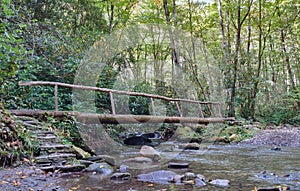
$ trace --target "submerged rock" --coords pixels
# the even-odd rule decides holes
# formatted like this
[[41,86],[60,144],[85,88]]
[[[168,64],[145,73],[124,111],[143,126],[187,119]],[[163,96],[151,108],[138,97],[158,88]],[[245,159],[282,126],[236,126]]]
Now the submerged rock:
[[115,173],[110,177],[112,180],[119,181],[129,180],[131,176],[131,174],[126,172],[124,173],[120,172],[122,173]]
[[225,187],[229,186],[230,181],[225,179],[217,179],[209,181],[209,183],[217,186]]
[[183,162],[181,163],[177,162],[179,163],[175,162],[171,162],[168,164],[168,168],[172,168],[176,169],[187,168],[189,167],[189,163]]
[[155,183],[166,184],[173,182],[174,182],[175,178],[178,174],[175,173],[175,172],[163,170],[158,170],[160,171],[156,171],[149,173],[145,174],[141,174],[137,176],[137,178],[139,181]]
[[136,136],[127,138],[124,140],[124,144],[129,145],[151,145],[152,141],[149,139],[142,136]]
[[199,150],[200,149],[200,145],[197,143],[187,143],[183,144],[179,144],[179,149],[192,150]]
[[280,191],[289,190],[291,189],[287,186],[279,186],[275,187],[270,187],[260,188],[260,187],[255,190],[257,191]]

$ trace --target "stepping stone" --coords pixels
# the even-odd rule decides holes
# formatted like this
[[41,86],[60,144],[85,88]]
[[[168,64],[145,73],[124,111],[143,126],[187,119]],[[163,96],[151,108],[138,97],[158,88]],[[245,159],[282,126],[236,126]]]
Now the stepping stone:
[[48,166],[46,167],[40,167],[40,169],[46,172],[54,172],[56,168],[55,166]]
[[124,173],[115,173],[110,177],[112,180],[119,181],[129,180],[131,176],[131,174],[126,172]]
[[107,155],[96,155],[98,156],[94,156],[83,158],[83,160],[86,160],[94,162],[100,162],[104,161],[113,166],[117,165],[116,164],[116,162],[115,158]]
[[58,169],[62,172],[78,172],[83,170],[84,168],[85,170],[85,165],[79,164],[76,164],[72,165],[67,165],[57,166],[56,169]]
[[189,163],[179,163],[171,162],[168,164],[168,168],[180,169],[183,168],[189,168]]
[[29,121],[36,120],[34,118],[25,116],[17,116],[17,119],[19,119],[23,121]]
[[44,145],[40,147],[42,150],[49,149],[67,149],[72,147],[69,145],[59,144],[55,144],[53,145]]
[[39,125],[42,125],[42,123],[38,121],[26,121],[26,123],[33,125],[37,125],[35,126]]
[[22,126],[23,125],[27,127],[30,127],[37,128],[37,126],[26,122],[22,122]]
[[179,149],[192,150],[199,150],[200,149],[200,145],[197,143],[187,143],[183,144],[179,144]]
[[59,139],[57,136],[53,135],[48,135],[44,136],[43,137],[41,136],[36,137],[39,139],[46,140]]
[[61,153],[59,154],[53,154],[41,156],[36,157],[36,160],[40,160],[49,159],[49,160],[58,159],[67,158],[76,157],[76,156],[75,154]]

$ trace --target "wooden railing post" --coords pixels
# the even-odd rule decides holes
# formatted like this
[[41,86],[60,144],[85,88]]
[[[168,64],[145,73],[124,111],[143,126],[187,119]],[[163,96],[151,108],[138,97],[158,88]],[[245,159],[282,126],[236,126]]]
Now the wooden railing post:
[[156,114],[154,102],[153,98],[151,96],[150,101],[151,99],[151,105],[152,111],[154,116],[156,116]]
[[180,115],[180,117],[182,117],[182,113],[178,103],[179,102],[175,101],[176,106]]
[[58,86],[56,83],[54,87],[54,92],[55,106],[55,111],[58,111]]
[[221,108],[221,104],[219,102],[217,105],[218,109],[219,117],[222,117]]
[[199,114],[203,119],[204,117],[202,109],[201,103],[198,104],[199,108]]
[[111,104],[112,112],[113,115],[116,115],[115,108],[114,100],[113,95],[113,94],[111,91],[109,92]]

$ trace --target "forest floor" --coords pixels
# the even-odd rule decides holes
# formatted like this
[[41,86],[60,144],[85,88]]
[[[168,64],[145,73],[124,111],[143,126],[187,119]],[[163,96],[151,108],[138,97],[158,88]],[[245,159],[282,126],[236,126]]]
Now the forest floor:
[[[0,186],[2,190],[9,191],[21,191],[25,190],[32,191],[64,191],[64,189],[59,186],[59,182],[63,180],[63,174],[58,172],[51,173],[45,173],[37,168],[33,166],[26,166],[22,165],[17,167],[4,168],[0,170]],[[284,126],[278,127],[270,127],[257,133],[253,138],[246,140],[242,141],[241,144],[262,145],[270,145],[279,147],[283,146],[294,147],[300,147],[300,127]]]

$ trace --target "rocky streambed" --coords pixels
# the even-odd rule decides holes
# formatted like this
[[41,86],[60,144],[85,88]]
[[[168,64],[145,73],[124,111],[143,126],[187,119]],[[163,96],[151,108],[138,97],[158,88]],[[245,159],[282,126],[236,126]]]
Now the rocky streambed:
[[[35,163],[28,161],[21,161],[27,164],[17,168],[5,168],[0,171],[0,187],[4,190],[49,190],[53,191],[76,190],[159,190],[275,190],[300,190],[300,168],[299,164],[300,152],[300,133],[299,128],[268,129],[256,134],[253,138],[237,144],[211,143],[200,143],[202,139],[197,139],[197,142],[190,143],[180,139],[175,133],[176,138],[146,146],[129,144],[128,146],[112,143],[112,141],[102,137],[106,134],[102,132],[101,144],[93,141],[97,145],[115,154],[106,155],[88,156],[71,147],[64,144],[54,132],[43,129],[40,123],[22,118],[22,123],[35,130],[38,139],[42,143],[41,150],[42,156],[36,157]],[[138,140],[146,138],[157,139],[156,134],[149,136],[142,135]],[[229,139],[237,137],[232,135]]]

